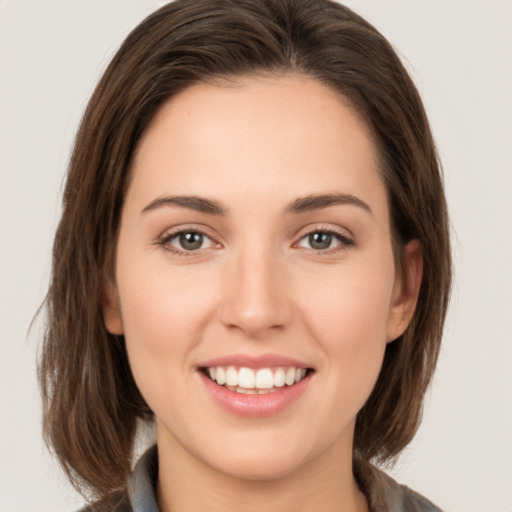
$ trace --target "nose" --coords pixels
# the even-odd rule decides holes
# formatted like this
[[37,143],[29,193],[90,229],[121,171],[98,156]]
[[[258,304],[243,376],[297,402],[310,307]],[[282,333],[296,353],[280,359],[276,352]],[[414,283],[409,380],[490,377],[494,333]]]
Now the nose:
[[283,330],[290,324],[293,315],[292,298],[293,294],[284,264],[278,261],[269,251],[260,251],[254,252],[247,251],[231,259],[228,265],[227,275],[224,284],[224,296],[221,307],[221,322],[230,329],[242,331],[246,336],[254,338],[261,338]]

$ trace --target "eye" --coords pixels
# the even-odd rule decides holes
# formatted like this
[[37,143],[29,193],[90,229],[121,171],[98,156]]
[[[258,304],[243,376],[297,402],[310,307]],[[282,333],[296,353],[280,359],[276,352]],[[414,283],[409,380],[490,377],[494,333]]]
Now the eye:
[[215,245],[214,241],[204,233],[196,230],[184,230],[166,235],[161,241],[161,243],[164,247],[172,252],[179,253],[188,253],[212,247]]
[[340,247],[354,245],[353,240],[346,236],[333,230],[317,230],[306,235],[300,239],[298,246],[303,248],[312,249],[316,251],[326,251]]

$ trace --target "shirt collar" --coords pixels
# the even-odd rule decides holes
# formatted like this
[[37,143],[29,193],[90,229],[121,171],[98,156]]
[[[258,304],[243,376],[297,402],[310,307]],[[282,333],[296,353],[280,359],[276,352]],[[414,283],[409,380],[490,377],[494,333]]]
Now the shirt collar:
[[156,494],[156,485],[158,474],[158,460],[157,449],[156,445],[146,451],[143,456],[139,459],[129,480],[127,488],[129,497],[133,512],[159,512]]

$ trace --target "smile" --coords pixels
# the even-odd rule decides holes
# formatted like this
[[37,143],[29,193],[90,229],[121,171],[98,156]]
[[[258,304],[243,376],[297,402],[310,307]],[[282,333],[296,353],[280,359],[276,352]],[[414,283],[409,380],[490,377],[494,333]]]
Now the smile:
[[275,392],[286,386],[292,386],[300,382],[306,375],[308,371],[306,368],[300,368],[292,366],[272,367],[254,369],[246,367],[224,366],[203,367],[203,373],[218,385],[226,388],[230,391],[242,394],[267,394]]
[[267,353],[256,356],[245,354],[232,354],[205,361],[197,367],[197,373],[207,394],[216,404],[229,413],[244,417],[266,417],[280,414],[289,408],[305,394],[311,383],[316,370],[307,363],[284,355]]

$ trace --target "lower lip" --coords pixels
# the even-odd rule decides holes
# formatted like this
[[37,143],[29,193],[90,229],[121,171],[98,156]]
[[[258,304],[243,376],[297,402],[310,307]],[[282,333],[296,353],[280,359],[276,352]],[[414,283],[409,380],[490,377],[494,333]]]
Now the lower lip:
[[251,417],[263,417],[275,415],[283,411],[300,397],[306,389],[309,383],[311,375],[307,375],[299,382],[291,386],[285,386],[271,393],[263,394],[247,394],[237,393],[215,383],[200,371],[199,374],[205,386],[207,391],[216,403],[229,412],[242,416]]

